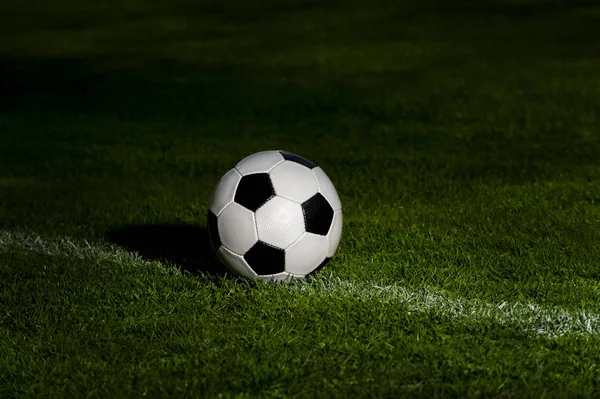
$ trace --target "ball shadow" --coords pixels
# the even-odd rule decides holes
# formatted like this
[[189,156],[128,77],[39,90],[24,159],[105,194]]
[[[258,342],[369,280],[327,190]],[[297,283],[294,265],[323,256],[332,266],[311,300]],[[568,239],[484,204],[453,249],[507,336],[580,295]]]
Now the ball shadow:
[[210,244],[208,230],[203,226],[199,226],[183,224],[179,225],[158,224],[156,225],[138,225],[121,227],[107,233],[106,237],[110,242],[140,254],[145,259],[166,262],[176,265],[181,271],[196,275],[203,273],[215,276],[231,275],[229,271],[217,258]]

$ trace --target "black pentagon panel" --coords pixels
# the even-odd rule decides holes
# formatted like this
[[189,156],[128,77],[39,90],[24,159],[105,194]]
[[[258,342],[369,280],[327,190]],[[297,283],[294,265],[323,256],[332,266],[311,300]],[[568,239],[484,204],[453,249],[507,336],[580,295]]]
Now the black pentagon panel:
[[214,249],[216,250],[222,245],[218,229],[218,221],[217,217],[213,212],[209,210],[207,218],[209,238],[212,244]]
[[243,176],[239,183],[235,194],[234,201],[239,204],[252,211],[255,211],[272,197],[276,194],[275,193],[270,177],[267,173],[257,173]]
[[269,245],[259,240],[253,247],[248,250],[244,256],[244,258],[251,268],[259,275],[267,275],[285,272],[285,251]]
[[321,193],[317,193],[302,204],[302,208],[304,216],[305,226],[307,232],[325,236],[328,232],[332,223],[334,215],[334,211],[329,203]]
[[323,269],[326,264],[332,259],[328,257],[324,259],[319,266],[309,273],[308,274],[307,276],[312,276],[316,273],[317,273],[322,269]]
[[285,151],[279,151],[284,158],[286,160],[298,163],[307,167],[310,169],[316,168],[317,166],[316,164],[310,161],[305,158],[295,154]]

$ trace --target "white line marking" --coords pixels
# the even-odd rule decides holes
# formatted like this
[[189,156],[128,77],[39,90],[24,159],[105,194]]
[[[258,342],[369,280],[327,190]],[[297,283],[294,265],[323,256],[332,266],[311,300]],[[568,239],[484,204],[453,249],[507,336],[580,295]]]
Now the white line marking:
[[[554,337],[569,335],[600,335],[600,314],[589,311],[570,311],[557,307],[546,307],[530,302],[506,302],[494,303],[460,297],[436,291],[431,288],[408,288],[397,285],[373,285],[366,282],[350,282],[331,275],[326,278],[317,278],[307,282],[302,281],[288,285],[277,285],[278,289],[288,290],[314,296],[345,300],[372,300],[387,305],[402,304],[407,305],[409,313],[433,312],[439,316],[463,320],[470,323],[476,323],[480,320],[492,321],[511,328],[541,336]],[[76,241],[68,238],[48,239],[32,234],[0,231],[0,252],[5,253],[17,250],[22,250],[46,255],[112,261],[117,263],[126,262],[142,266],[154,265],[165,267],[161,262],[144,260],[139,255],[109,244],[93,245],[85,241]]]
[[397,285],[390,285],[382,286],[346,281],[332,276],[326,279],[320,279],[310,284],[300,285],[296,288],[305,294],[320,296],[326,295],[337,299],[350,298],[359,298],[363,300],[376,300],[381,303],[390,304],[402,304],[407,305],[409,313],[422,313],[430,311],[442,317],[461,319],[469,323],[476,323],[480,320],[489,320],[525,332],[533,333],[540,336],[555,337],[573,334],[577,335],[600,334],[600,314],[589,311],[570,311],[557,307],[545,307],[532,302],[506,302],[492,303],[474,299],[468,299],[437,291],[429,287],[417,288],[408,288]]
[[155,261],[148,261],[141,258],[139,254],[127,251],[115,245],[107,244],[93,245],[84,240],[75,240],[68,238],[47,238],[34,234],[4,231],[0,230],[0,252],[6,253],[12,250],[23,250],[29,252],[50,256],[72,257],[78,259],[87,259],[106,260],[116,262],[130,262],[140,265],[162,265],[162,263]]

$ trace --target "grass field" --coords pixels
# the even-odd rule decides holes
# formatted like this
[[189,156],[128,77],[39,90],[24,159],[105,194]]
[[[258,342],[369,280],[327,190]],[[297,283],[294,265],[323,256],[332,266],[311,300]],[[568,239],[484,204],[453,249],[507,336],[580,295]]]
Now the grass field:
[[[600,9],[594,1],[524,0],[357,2],[284,0],[236,1],[73,2],[69,1],[0,4],[0,270],[0,398],[45,397],[600,397]],[[229,275],[212,255],[205,226],[209,197],[220,176],[247,154],[266,149],[286,149],[311,159],[325,170],[336,186],[344,209],[344,230],[337,254],[323,270],[307,280],[288,284],[253,284]]]

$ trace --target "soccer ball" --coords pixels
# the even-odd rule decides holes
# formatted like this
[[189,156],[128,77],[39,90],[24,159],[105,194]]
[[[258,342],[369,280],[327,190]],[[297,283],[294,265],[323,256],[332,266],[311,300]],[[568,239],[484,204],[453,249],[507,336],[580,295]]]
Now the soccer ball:
[[321,168],[303,157],[284,151],[262,151],[246,157],[224,175],[213,192],[207,217],[210,241],[220,260],[236,275],[255,280],[272,280],[279,281],[303,277],[321,268],[334,254],[339,244],[342,230],[342,217],[341,202],[332,182]]

